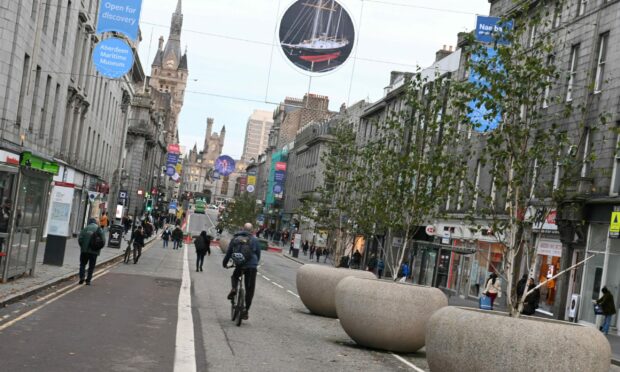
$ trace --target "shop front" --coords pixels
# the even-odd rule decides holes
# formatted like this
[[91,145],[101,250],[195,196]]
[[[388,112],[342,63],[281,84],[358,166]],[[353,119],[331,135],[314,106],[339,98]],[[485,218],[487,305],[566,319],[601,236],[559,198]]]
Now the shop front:
[[537,247],[537,254],[533,271],[533,277],[536,283],[540,283],[548,280],[545,285],[539,288],[540,294],[539,307],[537,311],[544,313],[548,315],[553,315],[554,307],[557,295],[557,279],[550,279],[559,272],[561,263],[562,247],[562,243],[557,237],[550,235],[543,235],[543,237],[539,237],[536,243]]
[[58,174],[58,164],[50,160],[29,152],[23,152],[19,158],[19,166],[10,163],[0,162],[0,192],[2,200],[2,220],[0,224],[2,243],[0,269],[3,281],[24,274],[33,274],[34,270],[39,242],[42,236],[49,190],[53,175]]

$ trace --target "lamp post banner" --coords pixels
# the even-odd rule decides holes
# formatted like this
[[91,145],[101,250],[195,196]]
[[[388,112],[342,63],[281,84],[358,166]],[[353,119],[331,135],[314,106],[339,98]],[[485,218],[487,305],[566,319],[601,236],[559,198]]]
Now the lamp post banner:
[[98,71],[104,76],[113,79],[120,78],[130,71],[133,65],[134,59],[133,51],[126,41],[122,39],[113,37],[104,40],[98,43],[93,52],[93,62]]
[[142,0],[103,0],[100,5],[98,16],[97,28],[96,32],[99,33],[115,31],[124,34],[132,40],[137,41],[140,15],[141,14]]

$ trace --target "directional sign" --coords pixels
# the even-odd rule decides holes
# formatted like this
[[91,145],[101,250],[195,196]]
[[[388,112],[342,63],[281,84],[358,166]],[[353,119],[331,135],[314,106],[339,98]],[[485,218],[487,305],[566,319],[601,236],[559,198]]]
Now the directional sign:
[[611,215],[611,218],[609,232],[609,237],[612,238],[616,238],[614,239],[620,238],[620,211],[613,211]]
[[142,0],[103,0],[99,9],[97,27],[96,33],[110,32],[113,31],[122,33],[133,40],[137,40],[138,36],[139,21],[141,10]]
[[109,78],[116,79],[122,77],[130,71],[133,65],[134,59],[133,51],[126,41],[122,39],[113,37],[104,40],[97,44],[93,52],[93,62],[98,71],[104,76]]

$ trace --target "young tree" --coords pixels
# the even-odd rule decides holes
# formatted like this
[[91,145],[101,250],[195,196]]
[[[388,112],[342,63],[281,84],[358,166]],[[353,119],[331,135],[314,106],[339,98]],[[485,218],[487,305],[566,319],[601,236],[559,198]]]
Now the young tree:
[[259,210],[257,206],[255,198],[250,193],[243,193],[230,202],[227,206],[222,215],[222,219],[220,222],[220,227],[229,231],[234,232],[241,229],[246,222],[255,223]]

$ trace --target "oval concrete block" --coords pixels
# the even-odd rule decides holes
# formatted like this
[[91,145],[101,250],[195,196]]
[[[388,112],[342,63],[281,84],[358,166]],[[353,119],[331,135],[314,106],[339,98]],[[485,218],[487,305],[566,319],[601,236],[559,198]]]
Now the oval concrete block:
[[357,344],[372,348],[404,353],[415,352],[425,345],[426,325],[434,312],[448,305],[448,301],[445,295],[437,288],[404,284],[386,281],[372,281],[356,278],[344,278],[336,288],[336,307],[341,326],[344,330]]
[[296,277],[296,283],[298,294],[304,305],[314,314],[329,317],[336,318],[335,293],[336,287],[341,280],[350,276],[372,279],[376,278],[374,274],[368,271],[345,269],[319,265],[307,264],[298,269]]
[[534,371],[609,372],[610,368],[611,351],[609,343],[602,333],[593,328],[557,321],[530,317],[522,318],[512,318],[504,314],[452,307],[439,310],[432,316],[427,328],[426,356],[431,371],[451,372]]
[[231,238],[229,237],[221,237],[219,241],[220,245],[219,245],[221,252],[225,254],[227,251],[229,243],[230,245]]

